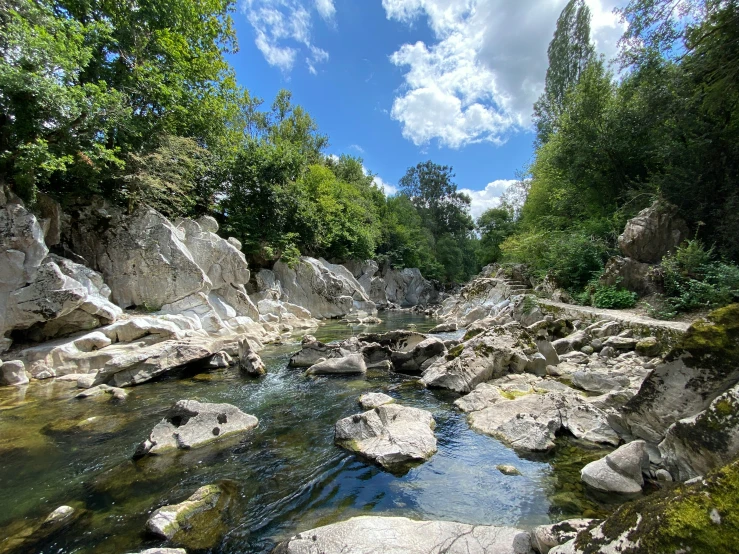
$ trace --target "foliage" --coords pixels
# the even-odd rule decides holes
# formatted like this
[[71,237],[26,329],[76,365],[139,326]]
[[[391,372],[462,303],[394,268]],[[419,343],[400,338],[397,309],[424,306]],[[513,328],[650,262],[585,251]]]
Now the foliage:
[[515,223],[513,219],[513,210],[502,207],[488,209],[479,217],[476,223],[476,228],[480,235],[480,239],[478,245],[477,255],[478,263],[483,266],[500,261],[502,255],[500,245],[515,231]]
[[605,285],[597,285],[592,295],[592,305],[598,308],[611,309],[623,309],[635,307],[638,295],[635,293],[615,286]]

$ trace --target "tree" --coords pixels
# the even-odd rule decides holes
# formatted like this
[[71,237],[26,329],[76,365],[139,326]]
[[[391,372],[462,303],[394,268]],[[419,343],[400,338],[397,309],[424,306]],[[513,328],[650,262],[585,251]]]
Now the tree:
[[475,226],[480,234],[480,239],[477,251],[477,259],[481,266],[500,261],[501,255],[500,245],[504,242],[507,237],[514,233],[515,227],[512,210],[504,207],[487,209],[478,219]]
[[583,0],[569,0],[559,17],[554,35],[548,49],[549,64],[546,75],[544,92],[534,106],[534,117],[537,129],[537,141],[541,144],[546,143],[549,138],[557,129],[557,121],[563,107],[567,93],[579,80],[586,67],[592,62],[595,56],[595,51],[590,39],[590,10]]

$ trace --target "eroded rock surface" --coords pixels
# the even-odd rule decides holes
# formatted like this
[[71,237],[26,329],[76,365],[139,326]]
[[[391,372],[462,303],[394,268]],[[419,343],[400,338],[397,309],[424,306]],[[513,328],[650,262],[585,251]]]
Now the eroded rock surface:
[[637,440],[624,445],[608,455],[585,466],[581,472],[581,478],[587,485],[598,490],[626,494],[635,494],[641,492],[644,482],[642,473],[649,471],[649,459],[645,441]]

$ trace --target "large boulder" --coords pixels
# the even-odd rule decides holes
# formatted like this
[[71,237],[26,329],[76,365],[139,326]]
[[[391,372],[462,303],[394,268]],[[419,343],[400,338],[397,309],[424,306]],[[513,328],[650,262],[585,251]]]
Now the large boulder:
[[523,372],[530,360],[528,356],[539,352],[530,335],[523,329],[517,326],[499,326],[490,329],[460,345],[452,348],[446,356],[438,359],[424,371],[421,381],[428,387],[444,388],[463,393],[470,392],[477,384],[501,376],[509,371]]
[[367,554],[532,554],[530,534],[517,528],[466,524],[444,521],[416,521],[401,517],[363,516],[303,532],[278,545],[272,554],[341,554],[346,553]]
[[0,362],[0,386],[5,385],[10,385],[21,386],[29,383],[29,379],[23,362],[18,360],[12,360],[10,361]]
[[654,368],[644,380],[639,391],[622,409],[622,423],[634,437],[641,438],[654,445],[661,443],[669,427],[681,420],[692,417],[707,409],[716,398],[725,393],[739,382],[739,303],[714,311],[706,318],[693,323],[683,337],[677,347],[667,354],[663,363]]
[[557,433],[566,430],[577,438],[593,442],[618,445],[619,437],[609,424],[607,414],[576,394],[568,392],[552,392],[544,394],[528,394],[509,400],[504,395],[495,393],[486,388],[476,395],[475,400],[458,404],[461,409],[482,408],[471,412],[468,417],[471,427],[477,431],[496,437],[520,451],[548,451],[554,447]]
[[714,400],[707,409],[694,416],[677,421],[668,428],[665,438],[659,445],[662,463],[676,480],[684,481],[705,474],[734,460],[739,454],[739,384]]
[[339,358],[333,358],[321,361],[313,365],[308,369],[307,373],[313,375],[358,374],[365,374],[367,369],[362,353],[355,353]]
[[282,300],[301,306],[309,311],[314,318],[322,319],[339,317],[356,312],[375,313],[376,307],[352,273],[343,266],[332,264],[322,259],[316,259],[304,256],[292,267],[278,260],[273,269],[275,276],[279,281],[282,289]]
[[653,266],[646,263],[639,262],[631,258],[624,258],[619,256],[615,256],[608,261],[600,281],[603,285],[618,286],[642,295],[648,295],[659,291],[659,285],[653,279]]
[[402,270],[390,269],[384,272],[383,276],[384,286],[384,295],[388,302],[399,305],[402,307],[409,307],[419,305],[427,305],[437,303],[441,297],[440,293],[432,283],[423,277],[419,269],[415,268],[407,268]]
[[641,492],[644,482],[642,473],[649,470],[649,459],[645,441],[638,440],[623,445],[605,457],[588,464],[581,470],[581,477],[584,482],[591,487],[601,491],[625,494],[635,494]]
[[337,421],[335,428],[335,441],[339,446],[360,454],[376,462],[383,467],[390,470],[401,470],[409,463],[424,461],[431,457],[437,450],[436,439],[434,434],[435,422],[431,414],[424,410],[393,404],[385,404],[372,410]]
[[360,342],[367,343],[376,343],[395,352],[408,352],[427,339],[427,336],[417,332],[408,330],[395,330],[383,333],[363,333],[357,336]]
[[227,509],[234,492],[232,484],[224,483],[207,485],[199,488],[187,499],[177,504],[164,506],[156,510],[151,514],[146,523],[146,531],[154,536],[191,549],[206,549],[217,545],[226,529],[223,519],[224,513]]
[[172,450],[181,449],[185,450],[203,445],[235,433],[242,433],[254,428],[259,424],[257,418],[243,412],[233,405],[227,404],[202,403],[194,400],[181,400],[168,410],[163,420],[155,426],[148,438],[137,447],[135,457],[159,454]]
[[537,526],[532,533],[532,544],[535,550],[541,554],[548,554],[552,548],[563,544],[575,538],[579,532],[592,526],[597,525],[598,521],[591,519],[572,519],[558,522],[554,524]]
[[393,352],[390,359],[396,372],[411,374],[420,374],[435,361],[441,356],[445,355],[447,351],[443,341],[434,337],[430,337],[416,345],[412,350],[405,352]]
[[690,235],[685,223],[678,215],[678,208],[663,201],[657,201],[651,206],[643,210],[636,216],[627,222],[624,232],[618,238],[619,247],[624,256],[631,258],[639,262],[655,264],[661,262],[663,256],[674,250]]

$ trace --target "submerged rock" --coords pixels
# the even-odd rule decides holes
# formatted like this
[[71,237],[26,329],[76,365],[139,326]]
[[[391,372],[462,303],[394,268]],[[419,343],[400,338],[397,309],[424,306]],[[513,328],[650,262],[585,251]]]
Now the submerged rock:
[[233,491],[233,487],[224,483],[203,486],[196,490],[194,494],[179,504],[164,506],[154,511],[146,522],[146,531],[156,536],[193,549],[203,549],[215,546],[226,530],[222,517],[230,501]]
[[435,422],[431,414],[424,410],[393,404],[385,404],[372,410],[343,419],[335,424],[335,441],[339,446],[358,453],[376,462],[388,470],[401,469],[408,463],[428,460],[437,450],[436,439],[434,434]]
[[598,490],[626,494],[635,494],[641,492],[644,482],[642,473],[649,470],[649,459],[645,441],[637,440],[624,445],[601,459],[590,463],[581,470],[581,478],[588,485]]
[[359,353],[355,353],[341,358],[333,358],[326,360],[320,361],[309,368],[307,374],[317,375],[328,374],[328,375],[337,374],[365,374],[367,370],[363,355]]
[[222,438],[231,434],[245,432],[259,425],[256,417],[244,413],[235,406],[228,404],[203,403],[192,400],[181,400],[169,409],[165,417],[151,432],[150,436],[137,447],[134,457],[157,454],[176,449],[190,449]]
[[395,399],[383,393],[367,393],[359,396],[359,403],[363,410],[372,410],[380,406],[387,404],[394,403]]
[[382,554],[527,554],[532,553],[530,534],[517,528],[464,524],[445,521],[416,521],[401,517],[389,517],[363,516],[303,532],[278,545],[273,554],[341,554],[345,553]]
[[112,400],[121,401],[125,400],[129,393],[124,389],[121,388],[108,386],[109,385],[102,385],[94,386],[77,394],[74,398],[82,399],[106,395],[110,395]]

